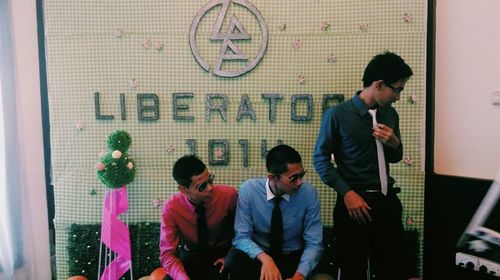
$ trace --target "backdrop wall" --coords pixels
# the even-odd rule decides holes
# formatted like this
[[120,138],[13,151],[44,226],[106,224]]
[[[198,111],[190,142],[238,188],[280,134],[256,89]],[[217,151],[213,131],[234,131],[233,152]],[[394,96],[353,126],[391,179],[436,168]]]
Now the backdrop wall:
[[[67,230],[70,224],[99,223],[105,188],[96,179],[95,164],[110,132],[120,128],[129,131],[133,141],[129,152],[137,163],[137,177],[129,187],[130,205],[128,222],[159,221],[160,209],[156,206],[176,191],[176,185],[170,175],[173,162],[182,155],[194,152],[204,160],[220,182],[236,186],[245,178],[265,175],[264,153],[279,142],[291,145],[301,153],[305,167],[309,172],[306,178],[316,186],[320,194],[323,222],[329,226],[336,192],[321,183],[312,166],[312,153],[324,107],[349,98],[362,87],[361,78],[364,67],[375,54],[388,50],[398,53],[411,65],[415,73],[399,102],[394,105],[399,112],[406,160],[393,166],[392,173],[403,190],[401,195],[409,228],[423,229],[423,177],[422,165],[424,102],[427,1],[396,2],[387,0],[367,1],[245,1],[88,1],[45,0],[45,32],[54,188],[58,279],[68,277]],[[222,70],[229,72],[238,71],[262,52],[267,33],[268,39],[262,59],[246,74],[231,78],[216,75],[217,59],[222,56]],[[249,60],[229,60],[239,54],[247,56]],[[213,28],[220,14],[222,19],[221,29]],[[223,8],[222,2],[230,4],[224,17]],[[201,67],[205,63],[211,68],[208,72]],[[190,45],[190,31],[193,24],[194,31]],[[227,38],[210,40],[210,36]],[[217,31],[228,34],[216,35]]]

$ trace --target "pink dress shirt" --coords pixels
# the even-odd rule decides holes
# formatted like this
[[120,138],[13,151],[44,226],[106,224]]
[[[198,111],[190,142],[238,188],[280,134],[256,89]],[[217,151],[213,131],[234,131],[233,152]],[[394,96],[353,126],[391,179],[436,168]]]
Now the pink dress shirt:
[[[187,251],[196,250],[198,241],[197,234],[197,227],[196,223],[197,217],[195,207],[183,193],[179,192],[169,198],[164,204],[162,211],[160,230],[160,263],[168,275],[177,280],[185,280],[189,279],[182,263],[177,256],[177,247],[181,239],[184,241],[184,249]],[[234,234],[234,218],[237,200],[237,192],[235,188],[227,186],[218,185],[214,187],[211,199],[204,203],[209,235],[208,240],[209,250],[215,248],[230,248]]]

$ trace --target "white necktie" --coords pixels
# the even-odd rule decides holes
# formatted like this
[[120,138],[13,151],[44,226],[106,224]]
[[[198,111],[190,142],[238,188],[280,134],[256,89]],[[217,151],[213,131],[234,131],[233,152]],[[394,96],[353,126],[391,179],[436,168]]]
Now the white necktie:
[[[385,196],[387,193],[387,177],[385,161],[383,146],[382,142],[378,139],[376,139],[377,157],[378,159],[379,175],[381,187],[381,191]],[[377,109],[371,109],[373,110],[369,110],[369,114],[372,116],[373,124],[374,128],[377,124],[376,115]]]

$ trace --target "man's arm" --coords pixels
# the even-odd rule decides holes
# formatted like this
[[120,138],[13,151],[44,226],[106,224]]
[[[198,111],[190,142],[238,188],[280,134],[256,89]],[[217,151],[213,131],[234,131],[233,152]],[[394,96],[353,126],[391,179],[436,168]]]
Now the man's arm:
[[323,228],[320,216],[320,203],[316,189],[311,186],[308,190],[310,194],[304,202],[307,206],[304,219],[304,228],[303,237],[305,244],[303,253],[296,272],[300,273],[304,277],[308,277],[310,273],[316,266],[319,262],[323,251],[323,247],[322,243],[323,239]]
[[396,163],[402,160],[403,156],[403,144],[401,140],[401,137],[399,125],[399,118],[397,114],[396,112],[396,124],[393,130],[394,134],[394,137],[398,140],[399,144],[398,146],[394,148],[384,149],[387,150],[387,157],[389,162],[392,163]]
[[351,219],[356,220],[359,224],[364,224],[371,220],[371,216],[369,214],[369,207],[362,197],[352,190],[341,176],[331,162],[331,154],[333,153],[337,138],[339,137],[335,131],[337,126],[338,120],[336,120],[334,109],[330,109],[324,114],[313,156],[313,164],[323,182],[337,191],[337,192],[343,199]]
[[171,211],[168,200],[164,206],[162,210],[162,214],[160,226],[160,262],[165,271],[169,275],[174,279],[185,280],[190,280],[186,272],[182,263],[177,256],[177,246],[180,240],[180,235],[179,230],[176,223],[174,219],[174,215]]
[[254,226],[254,222],[251,215],[251,204],[250,200],[252,199],[251,195],[249,191],[250,187],[249,182],[251,181],[246,181],[241,185],[240,190],[238,196],[238,200],[236,210],[236,215],[234,227],[235,232],[235,236],[233,240],[233,246],[238,249],[246,253],[253,259],[259,254],[263,252],[263,251],[252,239],[253,230]]
[[342,197],[350,188],[340,175],[337,170],[333,165],[331,155],[333,154],[336,137],[335,129],[336,125],[334,108],[325,112],[323,117],[314,151],[313,156],[313,164],[322,181],[329,186],[335,189]]

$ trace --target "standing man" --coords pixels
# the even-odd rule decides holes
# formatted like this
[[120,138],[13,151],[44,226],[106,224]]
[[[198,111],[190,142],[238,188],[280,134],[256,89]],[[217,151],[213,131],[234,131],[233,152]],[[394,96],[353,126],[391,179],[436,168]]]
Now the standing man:
[[165,203],[162,210],[160,233],[160,262],[167,274],[166,279],[184,280],[213,279],[227,279],[227,273],[224,273],[224,259],[231,246],[231,241],[234,235],[233,230],[234,218],[237,200],[237,192],[235,188],[221,185],[214,185],[214,175],[209,173],[204,163],[193,155],[180,158],[174,165],[172,175],[178,184],[179,192],[170,197]]
[[[367,261],[370,260],[377,279],[391,280],[396,279],[404,279],[403,264],[403,245],[402,206],[393,186],[395,181],[389,174],[389,163],[396,163],[402,159],[403,151],[400,135],[398,114],[391,104],[400,99],[400,95],[413,72],[401,57],[394,53],[387,52],[374,56],[366,67],[363,77],[363,90],[357,92],[352,99],[343,102],[325,112],[313,156],[314,167],[324,183],[337,191],[337,201],[333,216],[336,248],[340,269],[341,280],[350,280],[367,279]],[[336,166],[332,165],[332,153]]]
[[226,267],[231,275],[238,279],[265,280],[291,279],[302,280],[308,277],[319,261],[322,253],[322,226],[320,218],[320,207],[317,191],[313,186],[302,180],[306,172],[303,167],[300,155],[296,150],[286,145],[278,145],[269,151],[266,159],[267,177],[250,179],[242,184],[239,191],[235,225],[235,236],[233,243],[235,249],[226,258]]

